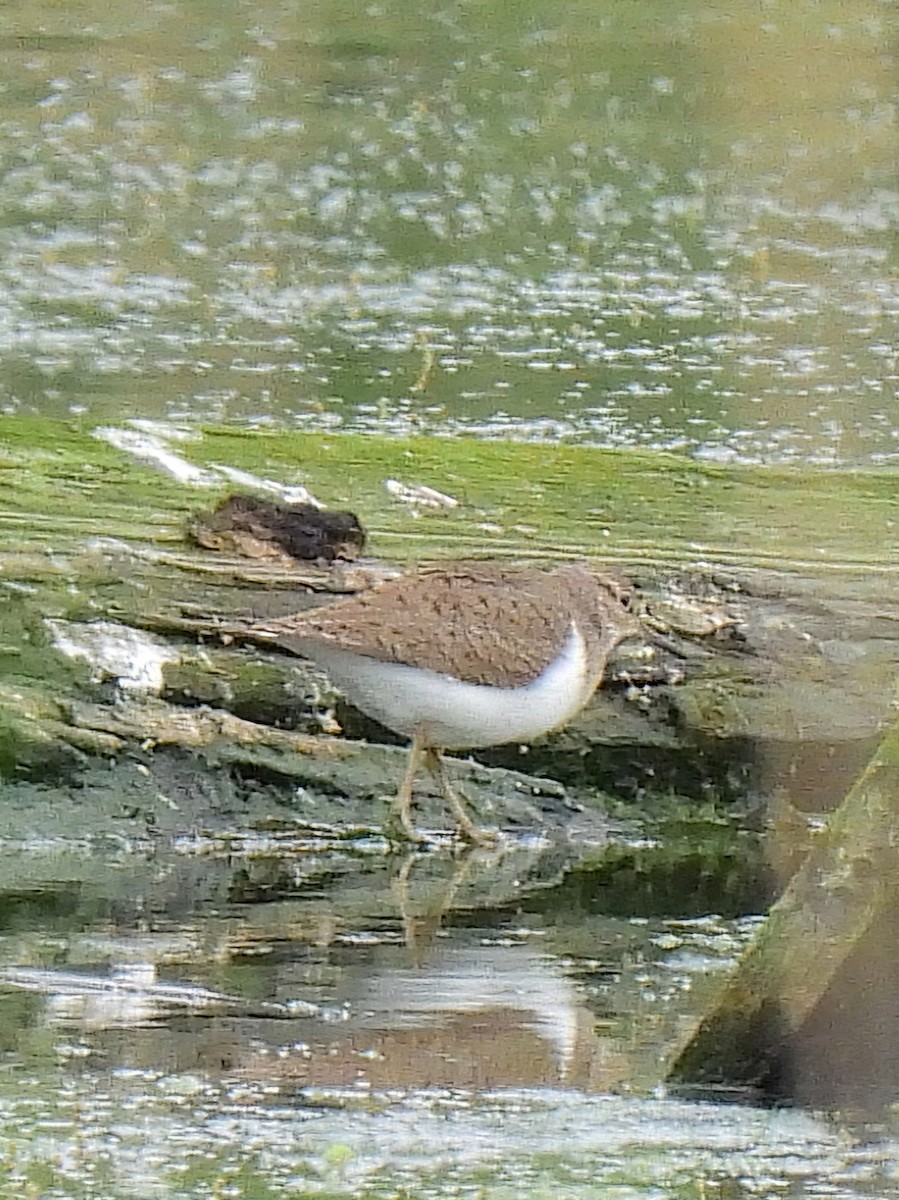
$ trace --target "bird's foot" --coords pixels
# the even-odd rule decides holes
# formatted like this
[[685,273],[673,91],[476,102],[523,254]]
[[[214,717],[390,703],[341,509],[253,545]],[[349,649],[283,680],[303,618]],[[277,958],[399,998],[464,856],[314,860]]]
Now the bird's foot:
[[427,833],[416,828],[407,812],[400,806],[393,805],[384,823],[383,831],[389,843],[392,852],[408,853],[411,848],[432,849],[446,846],[447,840],[445,835]]
[[495,847],[498,840],[498,831],[487,829],[474,823],[461,806],[459,811],[455,812],[457,824],[457,837],[468,846],[477,847]]

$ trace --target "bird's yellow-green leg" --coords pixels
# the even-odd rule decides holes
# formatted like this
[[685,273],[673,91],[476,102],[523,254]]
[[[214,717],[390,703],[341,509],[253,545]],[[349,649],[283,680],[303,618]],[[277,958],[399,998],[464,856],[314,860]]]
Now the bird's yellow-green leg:
[[424,755],[427,766],[438,781],[443,798],[451,810],[456,821],[459,836],[470,844],[483,846],[495,843],[496,837],[492,832],[481,827],[474,823],[466,810],[463,800],[451,785],[439,751],[427,745],[424,750]]
[[391,805],[391,824],[397,824],[404,840],[419,842],[424,840],[415,827],[411,814],[414,782],[426,753],[425,739],[420,733],[416,733],[410,749],[407,767],[400,788]]

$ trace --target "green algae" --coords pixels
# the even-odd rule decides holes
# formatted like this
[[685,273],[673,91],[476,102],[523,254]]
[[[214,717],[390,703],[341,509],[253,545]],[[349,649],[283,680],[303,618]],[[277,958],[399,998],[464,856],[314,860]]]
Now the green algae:
[[[235,489],[214,469],[221,464],[286,484],[302,484],[328,506],[352,508],[371,532],[371,552],[401,561],[448,555],[587,556],[647,566],[678,565],[703,560],[730,567],[766,567],[807,572],[892,573],[899,549],[899,497],[888,473],[711,465],[671,455],[440,437],[409,438],[217,428],[169,447],[196,467],[208,469],[207,487],[191,486],[106,444],[89,425],[18,417],[0,424],[0,482],[5,484],[0,512],[0,553],[75,549],[85,537],[110,536],[172,547],[182,539],[188,517]],[[432,488],[458,502],[450,508],[398,502],[385,487],[388,479]]]

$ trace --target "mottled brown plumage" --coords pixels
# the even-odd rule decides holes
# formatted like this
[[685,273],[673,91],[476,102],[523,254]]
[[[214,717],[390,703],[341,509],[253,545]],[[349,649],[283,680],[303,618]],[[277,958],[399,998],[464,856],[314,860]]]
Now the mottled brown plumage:
[[264,631],[285,648],[304,656],[319,642],[383,661],[413,665],[473,683],[509,688],[528,683],[548,665],[566,638],[573,615],[581,618],[589,650],[606,655],[616,643],[636,629],[636,623],[622,603],[617,585],[602,579],[584,563],[569,564],[553,571],[471,562],[460,562],[410,573],[360,595],[267,624]]

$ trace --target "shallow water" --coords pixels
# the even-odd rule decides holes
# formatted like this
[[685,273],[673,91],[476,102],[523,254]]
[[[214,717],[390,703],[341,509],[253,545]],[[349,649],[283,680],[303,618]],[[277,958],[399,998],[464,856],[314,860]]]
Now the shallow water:
[[488,912],[475,904],[478,871],[494,872],[489,856],[474,864],[431,855],[406,862],[363,856],[354,868],[344,851],[272,855],[271,846],[245,838],[243,851],[224,855],[184,845],[174,857],[162,849],[23,848],[17,889],[5,893],[0,988],[3,1070],[0,1080],[0,1194],[72,1197],[333,1196],[701,1196],[716,1188],[734,1196],[860,1196],[898,1193],[899,1148],[884,1124],[847,1128],[805,1111],[754,1108],[745,1094],[737,1104],[665,1094],[664,1066],[757,926],[755,918],[609,917],[588,875],[523,893],[518,901]]
[[[668,1101],[584,1096],[569,1092],[516,1091],[479,1095],[435,1089],[362,1098],[352,1091],[307,1092],[283,1101],[262,1088],[214,1086],[195,1076],[163,1076],[147,1071],[123,1071],[101,1078],[60,1075],[55,1102],[28,1091],[0,1107],[19,1141],[19,1154],[6,1155],[8,1188],[38,1184],[55,1196],[363,1196],[595,1197],[700,1197],[718,1190],[730,1196],[856,1197],[896,1195],[894,1142],[873,1147],[835,1132],[826,1123],[797,1112],[729,1111],[726,1121],[716,1106]],[[27,1143],[38,1152],[21,1153]]]
[[876,0],[823,5],[778,1],[740,12],[716,4],[467,6],[255,4],[252,9],[176,1],[124,16],[99,5],[7,4],[0,19],[0,150],[6,167],[0,181],[0,342],[5,364],[0,400],[4,411],[148,417],[410,433],[427,432],[676,449],[721,460],[871,464],[896,461],[896,359],[894,9]]

